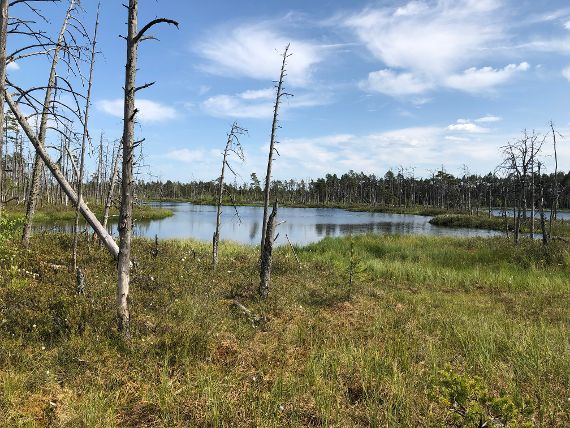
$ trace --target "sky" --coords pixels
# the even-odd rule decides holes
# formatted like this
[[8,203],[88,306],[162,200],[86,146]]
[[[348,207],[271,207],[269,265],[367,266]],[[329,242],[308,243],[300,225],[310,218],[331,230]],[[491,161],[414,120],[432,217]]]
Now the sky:
[[[231,159],[237,182],[248,182],[252,171],[264,178],[275,94],[274,81],[278,78],[283,49],[290,42],[292,55],[287,63],[286,91],[294,95],[281,104],[278,156],[274,162],[274,179],[308,179],[351,170],[382,175],[389,169],[413,168],[415,176],[426,176],[443,166],[449,173],[462,174],[464,169],[483,174],[494,170],[501,160],[500,147],[519,137],[524,129],[546,133],[551,120],[562,134],[570,136],[570,7],[564,0],[444,0],[391,1],[294,0],[282,1],[252,0],[230,1],[140,0],[139,26],[159,16],[179,20],[179,29],[165,25],[154,27],[151,32],[158,39],[140,44],[138,84],[155,81],[156,85],[137,93],[138,116],[137,137],[145,138],[142,180],[215,180],[221,167],[221,153],[233,121],[250,131],[241,140],[247,160]],[[122,128],[122,95],[125,55],[126,10],[119,1],[102,0],[101,23],[90,122],[91,135],[102,133],[111,141],[121,137]],[[10,66],[8,78],[21,85],[37,84],[48,76],[35,59]],[[65,14],[65,5],[42,5],[54,32]],[[96,1],[83,0],[83,21],[90,30],[95,22]],[[570,159],[570,143],[560,140],[560,167],[567,170]],[[552,170],[552,150],[548,139],[543,161]],[[10,15],[26,13],[14,7]]]

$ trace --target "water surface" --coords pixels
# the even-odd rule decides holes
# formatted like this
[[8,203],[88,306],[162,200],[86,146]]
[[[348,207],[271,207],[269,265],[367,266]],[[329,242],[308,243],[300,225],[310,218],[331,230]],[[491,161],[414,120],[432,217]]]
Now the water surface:
[[[287,244],[287,236],[293,244],[302,245],[319,241],[325,237],[335,237],[356,234],[370,233],[379,234],[405,234],[472,237],[477,236],[497,236],[499,232],[474,229],[458,229],[435,226],[429,224],[430,217],[399,214],[352,212],[340,209],[322,208],[280,208],[278,213],[277,244]],[[143,222],[136,222],[134,231],[137,236],[153,238],[156,234],[160,239],[185,239],[190,238],[211,241],[215,228],[216,206],[195,205],[188,203],[154,203],[151,205],[172,210],[174,215],[166,219]],[[261,239],[261,224],[263,211],[262,207],[237,207],[238,215],[233,207],[224,207],[222,213],[221,239],[247,244],[259,244]],[[112,232],[117,233],[115,224]]]

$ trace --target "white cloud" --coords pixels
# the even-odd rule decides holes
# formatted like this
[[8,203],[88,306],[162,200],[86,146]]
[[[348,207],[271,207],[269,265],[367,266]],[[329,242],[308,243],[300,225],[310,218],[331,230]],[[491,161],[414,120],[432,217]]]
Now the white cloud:
[[[273,117],[274,100],[275,96],[274,89],[269,88],[260,90],[250,90],[234,95],[219,95],[213,96],[207,99],[202,103],[202,107],[205,112],[213,116],[220,117],[261,119]],[[312,93],[306,93],[283,100],[281,111],[285,111],[289,109],[312,107],[327,104],[329,100],[327,95]]]
[[20,66],[15,62],[11,62],[7,64],[7,70],[10,71],[15,71],[20,70]]
[[[136,99],[136,107],[139,111],[136,118],[142,122],[152,123],[150,122],[163,122],[178,118],[178,112],[173,108],[164,104],[146,99]],[[116,99],[112,100],[102,100],[97,103],[97,107],[99,110],[116,117],[123,118],[123,113],[124,105],[122,99]]]
[[177,150],[172,150],[167,153],[162,157],[173,160],[185,163],[192,163],[202,161],[206,158],[206,152],[200,149],[196,150],[186,149],[175,149]]
[[564,24],[564,28],[568,30],[570,30],[570,21],[566,21]]
[[273,106],[271,102],[255,103],[248,103],[242,98],[238,96],[228,95],[218,95],[209,98],[202,103],[202,108],[209,114],[213,116],[220,117],[247,118],[266,118],[271,117]]
[[472,122],[465,120],[460,119],[454,124],[449,125],[447,128],[448,131],[452,131],[470,133],[484,133],[489,131],[488,129],[480,126]]
[[281,155],[278,162],[274,165],[276,176],[283,177],[301,176],[316,177],[328,173],[343,173],[351,169],[368,173],[384,173],[388,168],[413,164],[419,174],[424,174],[430,169],[440,168],[443,163],[448,170],[460,170],[462,164],[469,164],[473,170],[486,173],[499,163],[499,147],[502,142],[501,137],[493,134],[465,132],[454,136],[448,129],[439,127],[415,127],[365,135],[340,134],[311,138],[283,139],[279,149]]
[[281,34],[271,27],[275,23],[263,23],[254,25],[245,25],[229,30],[219,31],[197,45],[197,52],[211,62],[205,66],[206,70],[214,73],[232,76],[246,77],[263,80],[276,80],[279,76],[282,59],[282,52],[287,44],[291,43],[290,54],[287,66],[287,83],[293,86],[304,86],[309,83],[314,67],[324,59],[325,48],[308,41],[298,40],[287,35]]
[[352,29],[372,54],[389,67],[404,69],[430,76],[446,75],[476,58],[483,56],[486,50],[503,37],[503,24],[497,11],[499,2],[495,1],[458,0],[453,2],[441,0],[434,3],[415,1],[399,8],[369,8],[344,20],[344,25]]
[[569,82],[570,80],[570,65],[562,70],[562,74],[564,78],[566,78]]
[[487,115],[485,116],[484,116],[475,120],[475,122],[482,123],[489,123],[498,122],[502,120],[502,118],[497,116],[491,115]]
[[342,20],[341,24],[353,30],[365,47],[385,68],[369,74],[368,79],[360,84],[361,89],[371,92],[378,92],[393,96],[420,94],[439,87],[445,87],[473,93],[490,89],[505,83],[517,73],[529,69],[528,63],[510,64],[503,68],[475,67],[488,57],[507,40],[507,24],[500,0],[444,0],[424,1],[418,0],[409,2],[399,7],[371,7]]
[[246,100],[269,99],[275,98],[276,94],[276,90],[273,88],[265,88],[267,89],[255,90],[248,90],[240,94],[241,98]]
[[527,71],[530,67],[526,61],[519,64],[510,64],[501,69],[495,69],[491,67],[475,68],[470,68],[459,74],[455,74],[448,77],[445,83],[448,87],[469,92],[476,92],[490,89],[498,85],[506,82],[518,72]]
[[411,73],[396,73],[391,70],[385,69],[369,73],[367,81],[361,82],[360,87],[368,91],[378,92],[393,96],[419,94],[433,87],[431,83],[425,81]]

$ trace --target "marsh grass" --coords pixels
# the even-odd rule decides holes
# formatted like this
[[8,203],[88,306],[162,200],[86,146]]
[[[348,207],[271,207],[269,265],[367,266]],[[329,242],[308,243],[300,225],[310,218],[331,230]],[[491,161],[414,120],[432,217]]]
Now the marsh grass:
[[[62,222],[74,221],[75,216],[75,211],[72,205],[66,206],[50,206],[41,207],[34,215],[34,222],[39,223]],[[133,213],[134,217],[138,220],[160,220],[172,216],[174,213],[168,209],[155,207],[147,205],[135,205]],[[25,207],[21,207],[9,206],[6,210],[4,214],[7,218],[14,219],[18,219],[25,215]],[[99,206],[90,206],[90,208],[101,221],[105,207]],[[110,217],[118,217],[119,211],[113,207],[110,211]]]
[[[443,213],[437,215],[429,221],[432,224],[438,226],[460,228],[470,228],[494,230],[501,231],[505,231],[505,219],[499,216],[489,217],[486,215],[481,215],[455,214]],[[557,220],[553,222],[552,236],[570,237],[570,221],[566,220]],[[521,232],[526,233],[531,233],[531,223],[530,219],[521,219]],[[535,219],[535,234],[541,234],[540,223],[540,219]],[[509,230],[512,233],[514,222],[511,214],[507,219]],[[549,213],[546,213],[547,218],[545,226],[549,229],[548,218]]]
[[[266,426],[476,426],[480,419],[494,426],[528,426],[561,427],[570,425],[570,326],[568,248],[559,243],[547,250],[530,240],[516,249],[504,239],[461,239],[409,236],[354,236],[355,275],[352,287],[348,287],[350,239],[330,239],[296,250],[304,267],[300,270],[289,248],[277,248],[269,301],[256,300],[258,249],[223,242],[218,270],[211,272],[208,244],[189,241],[160,241],[158,257],[151,257],[152,241],[135,240],[136,269],[132,281],[133,339],[126,344],[115,331],[114,306],[115,273],[113,260],[100,248],[83,243],[80,254],[87,278],[85,296],[74,295],[74,274],[50,265],[70,263],[70,237],[58,235],[36,238],[28,252],[6,240],[2,252],[14,254],[10,262],[4,256],[0,262],[0,412],[3,426],[109,427]],[[258,328],[231,305],[234,299],[268,320]]]

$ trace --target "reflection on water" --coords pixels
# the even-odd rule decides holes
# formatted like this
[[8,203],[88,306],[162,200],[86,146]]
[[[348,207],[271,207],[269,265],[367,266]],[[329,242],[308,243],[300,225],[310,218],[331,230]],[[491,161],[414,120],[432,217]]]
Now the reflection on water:
[[[278,235],[277,244],[287,244],[286,234],[292,243],[301,245],[316,242],[328,236],[332,237],[363,233],[386,234],[418,234],[456,236],[495,236],[498,232],[473,229],[456,229],[434,226],[429,223],[430,217],[396,214],[352,212],[339,209],[317,208],[280,208],[277,220],[281,223],[277,229]],[[161,239],[196,239],[206,241],[211,241],[215,228],[216,215],[214,206],[203,206],[184,203],[153,203],[153,205],[174,211],[174,216],[165,219],[141,222],[135,220],[134,235],[152,238],[156,235]],[[239,219],[232,207],[225,207],[222,213],[221,239],[256,245],[261,241],[261,222],[263,209],[259,207],[238,207]],[[72,223],[49,227],[60,231],[71,231]],[[116,223],[111,226],[113,235],[118,236]]]
[[[558,212],[557,213],[557,220],[570,220],[570,212],[566,211]],[[499,216],[499,217],[503,215],[503,209],[493,209],[492,212],[493,216]],[[513,218],[513,209],[511,208],[507,210],[507,216]],[[537,220],[540,219],[540,211],[537,209],[535,209],[535,217]],[[545,218],[548,220],[550,217],[550,210],[545,210]],[[527,208],[527,218],[531,218],[531,210]]]

